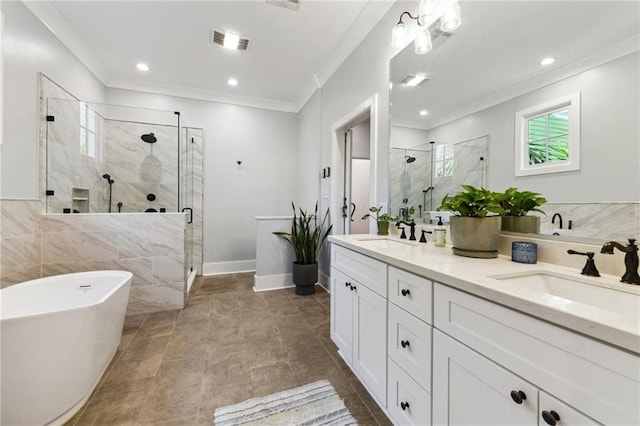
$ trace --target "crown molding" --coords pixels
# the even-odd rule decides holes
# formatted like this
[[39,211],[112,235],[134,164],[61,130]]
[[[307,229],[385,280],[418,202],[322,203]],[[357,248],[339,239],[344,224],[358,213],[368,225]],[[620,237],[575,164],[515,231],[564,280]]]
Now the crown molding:
[[94,55],[81,38],[69,25],[48,0],[46,1],[30,1],[22,0],[23,4],[55,36],[59,39],[61,43],[87,67],[105,86],[110,77],[110,73],[101,61]]

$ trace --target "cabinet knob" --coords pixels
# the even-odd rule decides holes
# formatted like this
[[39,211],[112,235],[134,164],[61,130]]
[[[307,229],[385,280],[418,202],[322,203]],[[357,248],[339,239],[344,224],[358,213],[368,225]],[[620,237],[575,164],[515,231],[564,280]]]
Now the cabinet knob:
[[408,289],[402,289],[401,292],[402,296],[407,296],[411,294],[410,290]]
[[400,404],[401,409],[404,411],[409,408],[409,403],[407,402],[402,401]]
[[345,282],[345,287],[350,287],[351,285],[351,283],[349,282]]
[[560,417],[557,412],[556,412],[552,410],[548,411],[545,410],[541,412],[542,417],[547,424],[553,426],[557,424],[558,423],[556,422],[560,420]]
[[522,404],[523,401],[526,400],[526,394],[522,391],[520,391],[512,390],[510,394],[511,397],[516,404]]
[[350,285],[351,292],[352,291],[354,291],[358,288],[354,285]]
[[401,342],[400,342],[402,347],[405,348],[409,346],[410,346],[410,342],[407,340],[401,340]]

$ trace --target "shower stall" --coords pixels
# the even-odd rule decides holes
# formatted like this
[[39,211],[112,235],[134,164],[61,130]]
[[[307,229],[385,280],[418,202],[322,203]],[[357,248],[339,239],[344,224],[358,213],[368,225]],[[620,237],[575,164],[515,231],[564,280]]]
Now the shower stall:
[[449,144],[432,141],[410,148],[391,148],[389,160],[390,214],[394,216],[405,217],[410,210],[414,212],[408,216],[418,222],[422,222],[426,212],[435,211],[440,204],[444,196],[458,192],[462,184],[477,186],[485,186],[487,170],[487,162],[488,136],[484,136]]
[[[126,269],[134,273],[132,296],[139,305],[128,313],[148,311],[150,306],[158,307],[165,302],[165,309],[180,308],[196,275],[201,274],[202,258],[203,129],[183,127],[180,112],[85,102],[77,99],[46,77],[42,76],[41,94],[42,116],[41,137],[44,228],[43,251],[47,253],[46,240],[65,223],[56,239],[68,239],[67,246],[80,245],[74,239],[96,240],[107,239],[96,244],[86,243],[87,250],[43,259],[43,270],[60,271],[98,269]],[[168,295],[169,291],[182,294],[182,300]],[[127,241],[135,237],[139,241]]]

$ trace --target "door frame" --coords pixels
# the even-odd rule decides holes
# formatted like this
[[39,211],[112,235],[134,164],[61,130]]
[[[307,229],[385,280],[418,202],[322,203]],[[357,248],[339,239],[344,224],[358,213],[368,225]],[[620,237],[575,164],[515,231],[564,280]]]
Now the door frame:
[[[333,233],[337,235],[344,235],[344,223],[341,219],[344,194],[345,180],[345,147],[344,132],[368,117],[370,122],[370,174],[369,199],[373,206],[378,204],[378,197],[377,190],[378,176],[377,172],[378,166],[378,94],[376,93],[361,103],[334,123],[331,128],[331,168],[333,175],[331,182],[331,216],[334,224]],[[376,225],[370,221],[369,226],[369,233],[376,233]]]

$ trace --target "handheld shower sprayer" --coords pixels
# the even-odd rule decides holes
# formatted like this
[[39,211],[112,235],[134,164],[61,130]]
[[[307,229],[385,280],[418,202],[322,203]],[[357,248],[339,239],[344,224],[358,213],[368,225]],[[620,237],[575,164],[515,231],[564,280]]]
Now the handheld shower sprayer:
[[106,179],[109,185],[109,203],[108,212],[111,213],[112,211],[112,186],[115,181],[112,179],[110,175],[106,173],[102,175],[102,178]]

